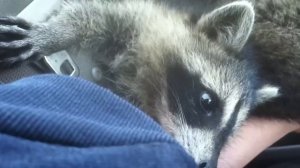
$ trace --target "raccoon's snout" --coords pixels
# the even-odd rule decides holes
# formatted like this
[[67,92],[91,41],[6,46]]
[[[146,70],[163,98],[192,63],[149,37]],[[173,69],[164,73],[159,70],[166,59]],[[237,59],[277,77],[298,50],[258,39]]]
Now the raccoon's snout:
[[214,164],[214,161],[202,161],[204,162],[200,162],[198,166],[198,168],[216,168],[216,164]]

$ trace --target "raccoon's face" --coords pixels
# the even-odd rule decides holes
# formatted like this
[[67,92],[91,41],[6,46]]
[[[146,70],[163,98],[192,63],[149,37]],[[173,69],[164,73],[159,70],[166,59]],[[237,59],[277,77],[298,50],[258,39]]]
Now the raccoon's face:
[[[212,58],[198,59],[194,60],[190,65],[184,64],[176,64],[168,68],[167,77],[167,84],[168,88],[167,95],[168,108],[171,113],[168,118],[172,119],[171,120],[168,128],[175,138],[194,158],[199,165],[214,167],[220,151],[226,140],[233,131],[246,117],[250,107],[253,103],[255,94],[252,83],[248,77],[249,75],[244,63],[234,60],[223,58],[214,54],[214,56],[219,57],[217,61]],[[201,64],[196,62],[201,60]]]
[[186,47],[179,57],[169,64],[166,71],[167,77],[166,82],[167,90],[162,99],[162,104],[164,104],[167,112],[162,114],[159,118],[160,122],[191,155],[193,156],[200,167],[212,168],[216,167],[217,160],[220,151],[227,139],[240,124],[244,121],[251,106],[264,98],[270,98],[277,95],[278,89],[271,87],[257,88],[253,81],[253,73],[249,68],[245,60],[238,56],[247,41],[253,26],[254,18],[254,11],[252,5],[245,1],[241,1],[228,4],[202,17],[198,22],[196,26],[196,35]]

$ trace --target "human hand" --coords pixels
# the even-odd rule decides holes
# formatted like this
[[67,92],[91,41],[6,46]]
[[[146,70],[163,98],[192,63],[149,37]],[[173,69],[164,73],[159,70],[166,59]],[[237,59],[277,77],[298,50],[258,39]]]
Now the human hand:
[[234,136],[234,137],[230,138],[228,145],[221,151],[220,157],[218,163],[218,168],[240,168],[244,167],[253,159],[260,153],[265,149],[284,136],[289,133],[294,131],[299,130],[300,126],[299,124],[285,121],[251,118],[242,126]]

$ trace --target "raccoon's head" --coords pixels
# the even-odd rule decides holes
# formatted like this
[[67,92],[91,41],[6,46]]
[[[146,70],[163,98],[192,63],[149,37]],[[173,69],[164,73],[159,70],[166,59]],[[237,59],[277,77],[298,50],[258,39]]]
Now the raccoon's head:
[[246,118],[249,110],[254,105],[278,95],[278,88],[270,86],[259,86],[255,77],[255,73],[252,68],[243,57],[242,51],[248,39],[253,27],[254,21],[254,12],[253,7],[249,2],[243,1],[237,1],[221,7],[201,17],[190,31],[191,37],[185,41],[187,45],[181,43],[181,52],[173,53],[180,55],[168,63],[166,74],[166,92],[161,95],[165,95],[161,102],[166,109],[161,111],[169,111],[160,114],[159,121],[194,158],[200,167],[212,168],[216,167],[217,160],[220,151],[227,139],[234,131]]

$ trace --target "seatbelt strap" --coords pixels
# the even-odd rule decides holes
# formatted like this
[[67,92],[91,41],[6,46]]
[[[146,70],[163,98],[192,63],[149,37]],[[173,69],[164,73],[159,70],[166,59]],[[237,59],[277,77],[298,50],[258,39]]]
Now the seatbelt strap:
[[52,72],[48,66],[41,61],[38,61],[38,62],[26,64],[22,64],[18,66],[12,68],[1,70],[0,71],[0,83],[4,84],[26,77],[41,74],[47,73],[51,73]]

